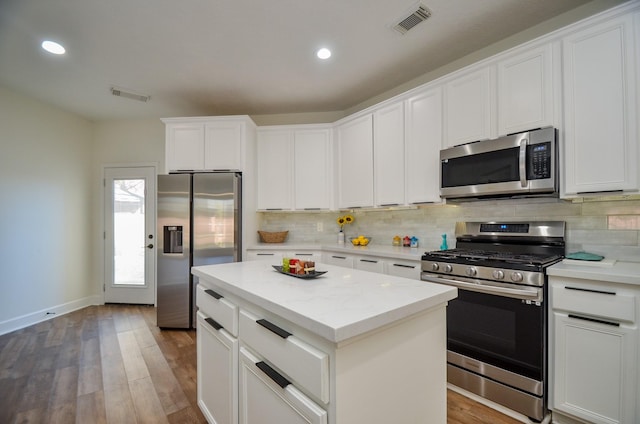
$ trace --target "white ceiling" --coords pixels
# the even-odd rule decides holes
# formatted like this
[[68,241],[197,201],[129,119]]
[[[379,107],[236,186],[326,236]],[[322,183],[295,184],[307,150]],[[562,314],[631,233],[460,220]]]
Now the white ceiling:
[[[342,111],[470,53],[586,3],[582,0],[422,0],[432,13],[431,18],[402,35],[390,28],[417,2],[413,0],[13,0],[0,0],[0,83],[14,89],[93,120],[196,115],[259,114]],[[109,87],[114,86],[151,96],[149,103],[111,96]],[[61,42],[67,49],[67,54],[59,57],[44,52],[39,46],[46,37]],[[322,46],[332,48],[333,55],[327,62],[315,58],[315,50]]]

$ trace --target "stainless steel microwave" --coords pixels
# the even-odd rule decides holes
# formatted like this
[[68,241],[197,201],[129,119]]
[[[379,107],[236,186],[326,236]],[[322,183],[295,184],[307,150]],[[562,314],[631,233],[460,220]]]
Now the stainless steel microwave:
[[501,137],[497,139],[474,142],[445,149],[440,151],[440,197],[452,199],[462,198],[511,197],[549,195],[558,195],[558,156],[557,131],[552,126]]

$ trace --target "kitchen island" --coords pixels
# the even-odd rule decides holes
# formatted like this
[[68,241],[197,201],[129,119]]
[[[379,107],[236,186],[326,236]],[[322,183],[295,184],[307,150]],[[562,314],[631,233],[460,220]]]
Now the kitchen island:
[[420,281],[316,263],[316,269],[328,273],[313,279],[302,279],[278,273],[269,261],[253,261],[196,267],[191,271],[199,280],[197,295],[198,312],[198,398],[200,407],[209,421],[252,424],[262,422],[311,423],[446,423],[446,304],[458,295],[455,288]]

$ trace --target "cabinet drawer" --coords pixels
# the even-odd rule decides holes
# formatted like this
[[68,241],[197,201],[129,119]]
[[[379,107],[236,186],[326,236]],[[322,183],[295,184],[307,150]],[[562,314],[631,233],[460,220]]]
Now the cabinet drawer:
[[201,312],[208,317],[213,319],[234,336],[238,336],[238,306],[229,301],[214,290],[209,289],[198,283],[197,290],[196,304]]
[[353,268],[354,264],[353,257],[346,255],[338,254],[329,252],[324,254],[324,258],[323,262],[328,263],[326,264],[340,266],[348,268]]
[[395,276],[413,279],[420,279],[421,268],[421,264],[407,261],[392,260],[387,263],[387,274]]
[[299,339],[294,335],[246,311],[240,310],[240,338],[265,358],[268,363],[272,364],[296,382],[299,386],[303,387],[325,403],[329,401],[329,362],[327,354]]
[[635,322],[635,297],[631,295],[616,294],[614,291],[604,287],[597,289],[568,285],[552,286],[552,292],[551,305],[554,310],[562,310],[619,321]]
[[384,273],[384,261],[380,259],[376,258],[355,258],[354,265],[356,269],[378,273]]
[[270,259],[274,261],[273,264],[276,265],[281,263],[284,254],[280,251],[255,251],[247,250],[247,260],[265,260]]

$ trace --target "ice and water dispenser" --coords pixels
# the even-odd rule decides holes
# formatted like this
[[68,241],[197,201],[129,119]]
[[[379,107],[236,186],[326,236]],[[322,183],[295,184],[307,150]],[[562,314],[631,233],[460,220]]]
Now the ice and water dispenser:
[[182,254],[183,252],[183,226],[164,226],[164,248],[163,250],[165,254],[175,253]]

